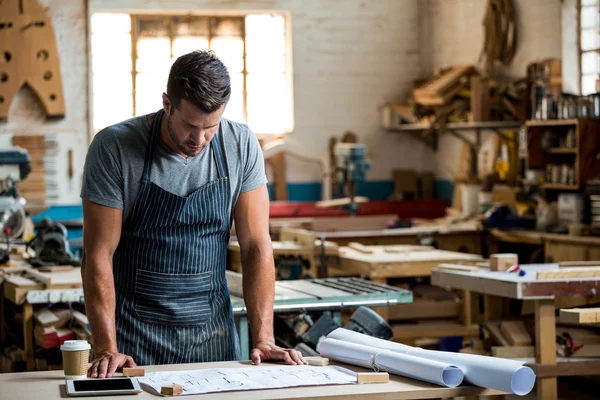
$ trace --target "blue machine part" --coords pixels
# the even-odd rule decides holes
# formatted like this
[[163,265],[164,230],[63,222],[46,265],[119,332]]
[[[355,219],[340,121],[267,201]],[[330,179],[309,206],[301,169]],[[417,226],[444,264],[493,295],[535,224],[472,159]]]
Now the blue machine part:
[[31,171],[30,162],[31,160],[29,154],[24,149],[16,148],[11,148],[13,149],[0,150],[0,180],[8,178],[7,174],[15,175],[14,171],[18,171],[18,176],[11,176],[12,180],[21,181],[25,179]]

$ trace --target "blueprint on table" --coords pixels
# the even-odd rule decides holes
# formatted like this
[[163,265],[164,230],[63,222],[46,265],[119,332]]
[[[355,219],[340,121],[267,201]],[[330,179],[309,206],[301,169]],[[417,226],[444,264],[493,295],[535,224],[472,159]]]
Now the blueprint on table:
[[194,370],[151,372],[137,379],[149,393],[153,391],[160,393],[162,387],[177,384],[183,386],[183,395],[230,391],[283,388],[287,387],[342,384],[356,383],[356,373],[345,368],[334,366],[321,367],[304,365],[304,366],[257,366],[237,368],[221,368]]

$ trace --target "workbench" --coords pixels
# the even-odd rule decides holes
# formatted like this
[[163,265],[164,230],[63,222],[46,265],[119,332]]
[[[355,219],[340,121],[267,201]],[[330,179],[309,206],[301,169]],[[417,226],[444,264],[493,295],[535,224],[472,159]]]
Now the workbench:
[[[488,396],[500,395],[504,393],[495,390],[465,385],[455,388],[447,388],[428,383],[390,374],[390,382],[385,384],[358,384],[296,387],[281,389],[240,391],[186,396],[181,398],[189,399],[218,400],[234,398],[241,400],[284,399],[349,399],[360,400],[381,399],[419,399],[446,398],[483,395]],[[28,400],[55,400],[67,398],[63,371],[41,371],[36,372],[0,374],[0,387],[2,387],[2,398]],[[244,362],[228,362],[151,366],[144,367],[147,372],[218,368],[232,368],[249,367],[250,361]],[[160,398],[145,391],[134,398],[139,399],[156,399]],[[333,363],[357,372],[366,372],[362,368],[344,364]],[[256,367],[278,365],[282,364],[264,363]],[[113,399],[116,397],[102,396],[93,399]]]
[[[274,312],[279,313],[297,311],[333,311],[334,320],[341,325],[340,310],[356,308],[362,306],[388,307],[393,305],[412,302],[412,295],[410,291],[372,282],[359,278],[326,278],[324,279],[285,281],[276,281],[275,286],[275,297]],[[243,300],[242,275],[231,271],[227,271],[227,279],[240,340],[242,359],[249,359],[250,348],[249,331],[246,308]]]
[[[387,284],[389,279],[399,278],[422,277],[430,276],[432,269],[441,263],[473,264],[484,261],[479,255],[440,250],[425,246],[404,245],[368,246],[352,243],[348,246],[339,247],[339,263],[336,267],[328,266],[328,276],[356,276],[367,277],[373,282]],[[434,324],[398,325],[394,327],[394,340],[413,345],[413,340],[425,337],[436,338],[454,336],[466,336],[477,337],[479,328],[471,322],[471,311],[470,292],[464,291],[462,295],[462,323],[450,322],[445,321]],[[432,301],[421,300],[418,304],[404,304],[384,309],[378,309],[377,312],[388,321],[403,319],[420,320],[431,316],[420,315],[419,305],[423,310],[430,308]],[[438,318],[456,318],[457,314],[451,315],[445,315],[447,309],[452,310],[447,301],[433,307],[433,316],[439,312]],[[414,318],[409,317],[414,314]]]
[[[310,231],[319,239],[334,242],[340,245],[346,245],[351,242],[357,242],[367,245],[382,245],[401,244],[416,245],[421,244],[420,239],[426,237],[431,239],[437,242],[437,248],[444,250],[475,254],[482,254],[482,250],[483,230],[473,226],[472,224],[456,224],[454,225],[428,226],[419,226],[408,228],[332,231]],[[282,235],[284,230],[290,229],[282,229]]]
[[[21,279],[17,281],[5,281],[0,284],[0,288],[2,291],[2,296],[17,305],[22,305],[23,315],[23,320],[22,324],[23,328],[24,349],[26,356],[26,362],[27,370],[33,370],[35,366],[33,332],[33,305],[38,304],[61,303],[83,303],[83,293],[80,268],[74,268],[70,272],[39,273],[39,276],[46,277],[46,283],[29,281]],[[0,301],[0,327],[4,322],[4,310],[3,301]],[[6,268],[5,271],[10,271],[12,268]]]
[[[283,312],[309,310],[332,310],[340,323],[340,310],[346,308],[355,308],[361,306],[376,306],[381,307],[412,302],[412,293],[406,290],[374,284],[363,279],[337,280],[332,281],[326,279],[313,281],[308,280],[277,282],[275,289],[275,312]],[[12,282],[4,281],[2,288],[4,297],[15,304],[23,306],[23,332],[24,348],[27,360],[27,370],[32,371],[35,365],[33,333],[33,304],[84,302],[80,268],[76,268],[68,272],[46,273],[52,282],[50,286],[33,282],[25,286],[21,286]],[[249,333],[247,317],[242,292],[241,275],[227,270],[227,277],[230,290],[233,310],[237,320],[243,358],[249,358]]]
[[[538,400],[557,400],[556,376],[573,375],[573,371],[583,375],[592,373],[591,366],[597,362],[571,362],[566,366],[557,365],[555,337],[556,337],[555,298],[559,296],[584,296],[595,295],[600,289],[600,277],[578,278],[537,279],[537,272],[544,270],[562,271],[558,264],[533,264],[520,266],[526,271],[525,277],[515,273],[501,272],[495,272],[483,269],[473,272],[455,271],[436,269],[432,271],[432,284],[447,288],[468,290],[486,295],[534,302],[535,316],[536,361],[539,365],[538,374]],[[485,319],[492,320],[496,317],[490,315]]]
[[503,231],[496,229],[491,229],[489,232],[491,237],[498,242],[528,245],[537,246],[544,250],[545,261],[550,262],[583,261],[596,261],[600,260],[600,237],[586,236],[578,236],[563,234],[556,234],[525,230]]

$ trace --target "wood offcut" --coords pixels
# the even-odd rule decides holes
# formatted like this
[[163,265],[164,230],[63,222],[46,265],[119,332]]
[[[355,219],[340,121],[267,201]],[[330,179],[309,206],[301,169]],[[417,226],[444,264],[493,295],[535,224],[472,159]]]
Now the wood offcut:
[[382,383],[389,383],[389,374],[386,372],[358,372],[357,375],[357,381],[359,384]]

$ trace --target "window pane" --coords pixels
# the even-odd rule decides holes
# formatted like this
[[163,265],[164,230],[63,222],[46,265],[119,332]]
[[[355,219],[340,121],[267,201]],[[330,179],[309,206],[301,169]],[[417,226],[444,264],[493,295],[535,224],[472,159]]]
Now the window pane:
[[268,72],[273,73],[284,73],[286,68],[285,64],[286,60],[284,55],[267,54],[267,53],[260,54],[252,53],[248,53],[246,59],[247,71],[250,73],[264,73]]
[[143,39],[139,39],[137,45],[137,53],[136,70],[142,72],[160,72],[169,71],[171,64],[171,47],[169,38],[145,38]]
[[113,34],[112,32],[107,34],[99,33],[91,35],[92,67],[94,73],[101,73],[110,71],[119,72],[130,72],[132,68],[131,53],[131,37],[129,33],[125,34]]
[[227,105],[224,113],[224,117],[231,120],[238,122],[245,123],[243,111],[243,74],[231,74],[231,86],[232,90],[231,97]]
[[598,80],[599,76],[597,75],[583,75],[582,78],[582,94],[585,95],[598,92]]
[[209,36],[209,17],[188,16],[183,17],[174,17],[173,22],[175,25],[175,36],[184,36],[207,37]]
[[246,16],[245,24],[246,26],[246,36],[281,36],[285,35],[284,23],[285,21],[284,16],[280,15],[260,14],[250,15]]
[[155,37],[169,37],[170,23],[170,18],[166,17],[137,17],[138,27],[138,38]]
[[247,94],[248,124],[253,131],[260,134],[267,133],[281,133],[285,132],[289,118],[288,113],[286,89],[286,78],[284,74],[248,74],[247,81]]
[[166,91],[168,72],[164,73],[138,73],[136,76],[136,115],[141,115],[157,111],[162,105],[162,93]]
[[179,37],[174,39],[173,44],[173,61],[180,56],[191,52],[196,50],[203,49],[208,49],[208,37]]
[[231,74],[243,71],[243,66],[244,44],[242,38],[228,37],[218,37],[212,39],[210,45],[211,48],[219,58],[226,66]]
[[107,126],[127,119],[133,117],[132,90],[132,83],[131,73],[104,73],[93,75],[93,105],[94,109],[93,124],[95,129],[101,129]]
[[241,37],[243,33],[243,20],[240,18],[215,18],[213,28],[213,36],[226,36]]
[[600,12],[598,7],[585,7],[581,9],[581,26],[583,29],[588,28],[596,28],[600,27]]
[[600,48],[600,31],[597,29],[587,29],[581,31],[581,50],[589,50],[596,49]]
[[598,0],[581,0],[581,2],[582,6],[591,5],[598,5],[600,1]]
[[91,30],[92,34],[96,33],[109,34],[122,34],[131,32],[131,18],[129,14],[103,13],[93,13],[91,19]]
[[586,53],[582,54],[581,63],[582,63],[581,68],[583,74],[595,74],[600,72],[600,57],[598,53],[594,52],[589,52],[591,53]]

